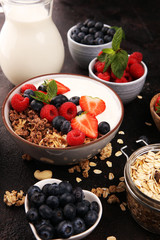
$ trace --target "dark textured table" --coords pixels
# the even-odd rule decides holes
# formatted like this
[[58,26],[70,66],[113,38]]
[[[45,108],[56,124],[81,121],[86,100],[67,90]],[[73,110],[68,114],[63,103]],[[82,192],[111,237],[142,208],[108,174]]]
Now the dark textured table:
[[[128,144],[129,154],[137,148],[135,142],[140,136],[145,135],[149,138],[151,144],[159,142],[160,136],[152,120],[149,109],[149,103],[153,95],[160,92],[159,74],[160,34],[160,21],[159,0],[150,1],[148,0],[143,1],[131,0],[126,1],[106,0],[97,1],[91,0],[54,0],[53,19],[61,34],[64,42],[66,56],[62,72],[67,73],[75,73],[84,75],[88,75],[88,72],[79,68],[73,61],[68,50],[66,35],[68,29],[76,23],[87,18],[95,17],[99,20],[110,25],[122,26],[126,34],[126,39],[123,43],[123,47],[130,53],[134,51],[139,51],[143,53],[145,63],[147,64],[149,70],[146,83],[141,93],[142,99],[137,98],[132,102],[124,107],[125,110],[124,119],[120,129],[124,131],[125,135],[117,135],[112,142],[113,151],[112,155],[109,159],[113,164],[111,171],[115,174],[115,179],[111,181],[108,180],[108,174],[110,170],[106,164],[106,160],[102,161],[97,159],[97,168],[102,170],[102,174],[96,176],[93,172],[93,167],[89,172],[89,178],[83,178],[81,173],[68,174],[68,167],[61,167],[49,165],[33,160],[29,162],[22,160],[22,154],[21,150],[10,137],[3,124],[0,116],[0,210],[0,240],[29,240],[34,239],[30,228],[26,220],[23,207],[7,207],[3,202],[3,195],[6,190],[22,190],[26,192],[30,185],[34,184],[36,180],[33,175],[34,171],[38,169],[40,170],[51,169],[53,172],[53,177],[65,180],[69,180],[74,186],[77,185],[76,176],[83,179],[78,185],[85,189],[90,190],[94,187],[107,187],[112,184],[118,184],[119,177],[123,176],[123,170],[126,160],[125,156],[115,157],[115,153],[120,149],[121,145],[117,143],[117,138],[123,138],[124,145]],[[113,205],[109,205],[106,199],[102,198],[103,210],[103,215],[100,223],[93,233],[85,239],[92,240],[96,239],[103,240],[111,235],[115,236],[118,240],[159,240],[160,236],[155,235],[148,232],[139,226],[132,218],[128,209],[124,212],[120,209],[119,204]],[[0,105],[1,107],[6,94],[14,87],[5,77],[0,70]],[[0,28],[3,24],[4,20],[4,16],[1,12],[0,17]],[[125,193],[120,195],[121,201],[125,201]],[[150,122],[151,125],[145,124]]]

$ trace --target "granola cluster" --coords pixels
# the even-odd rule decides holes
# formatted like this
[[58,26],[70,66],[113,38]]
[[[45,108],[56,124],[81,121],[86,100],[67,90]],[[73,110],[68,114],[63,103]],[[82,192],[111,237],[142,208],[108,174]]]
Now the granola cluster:
[[18,192],[14,190],[10,191],[12,192],[6,191],[5,190],[4,198],[5,199],[3,199],[7,206],[13,206],[11,205],[19,206],[23,205],[25,200],[25,198],[24,193],[21,189],[20,192]]
[[151,198],[155,199],[159,201],[160,201],[160,151],[156,153],[151,151],[147,153],[137,157],[135,162],[132,164],[130,172],[132,179],[137,188],[139,188],[141,192],[142,192]]

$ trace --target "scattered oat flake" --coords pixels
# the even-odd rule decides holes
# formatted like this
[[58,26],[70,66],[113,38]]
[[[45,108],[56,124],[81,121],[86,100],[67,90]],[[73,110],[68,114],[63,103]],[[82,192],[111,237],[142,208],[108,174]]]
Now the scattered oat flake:
[[122,144],[124,143],[122,139],[117,139],[117,143]]
[[148,122],[146,122],[144,123],[148,126],[152,126],[152,124]]
[[112,167],[112,162],[110,161],[106,161],[106,163],[108,167]]
[[126,211],[126,207],[122,204],[120,204],[120,207],[122,211]]
[[119,178],[119,181],[123,182],[125,180],[124,177],[125,176],[123,176]]
[[116,237],[112,236],[110,236],[105,239],[107,240],[116,240]]
[[82,179],[78,177],[76,177],[76,180],[78,183],[82,181]]
[[122,155],[122,152],[121,151],[117,151],[115,154],[116,157],[118,157]]
[[119,131],[118,134],[123,135],[125,134],[124,131]]
[[140,95],[137,96],[138,99],[142,99],[143,97]]
[[113,173],[109,173],[109,180],[113,180],[114,178],[114,174]]
[[103,172],[101,170],[97,169],[96,168],[93,172],[96,174],[101,174]]
[[91,162],[89,164],[91,167],[95,167],[97,164],[95,162]]

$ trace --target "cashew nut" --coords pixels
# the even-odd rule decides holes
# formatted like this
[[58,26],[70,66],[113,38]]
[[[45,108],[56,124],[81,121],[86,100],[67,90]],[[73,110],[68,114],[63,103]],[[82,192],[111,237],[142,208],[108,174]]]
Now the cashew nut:
[[52,178],[52,171],[49,170],[45,170],[40,172],[40,170],[36,170],[34,173],[34,177],[39,180],[47,179],[48,178]]

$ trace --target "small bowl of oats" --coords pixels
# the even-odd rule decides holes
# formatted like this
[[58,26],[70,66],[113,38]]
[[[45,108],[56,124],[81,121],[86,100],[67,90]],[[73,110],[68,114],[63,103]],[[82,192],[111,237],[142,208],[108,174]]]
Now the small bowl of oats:
[[133,217],[137,223],[145,229],[156,234],[160,234],[160,143],[156,143],[158,144],[153,144],[142,147],[135,151],[129,158],[125,166],[124,172],[126,187],[127,197],[127,201],[128,207]]

